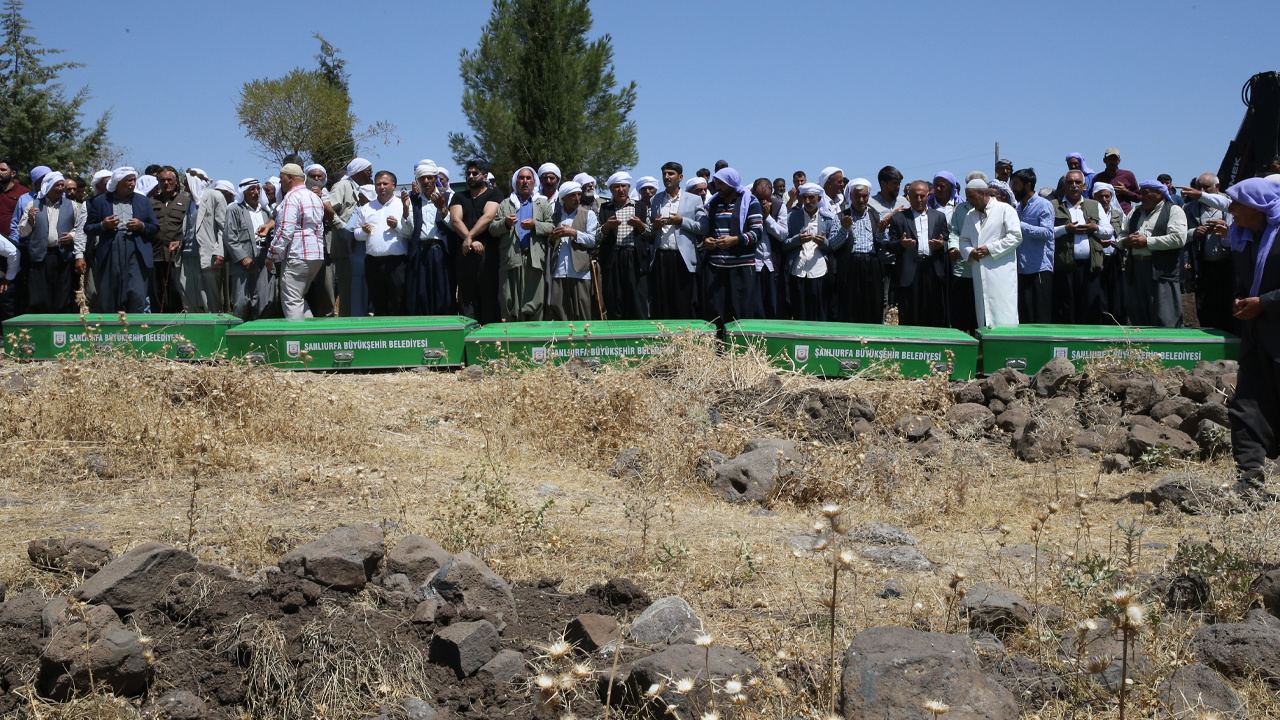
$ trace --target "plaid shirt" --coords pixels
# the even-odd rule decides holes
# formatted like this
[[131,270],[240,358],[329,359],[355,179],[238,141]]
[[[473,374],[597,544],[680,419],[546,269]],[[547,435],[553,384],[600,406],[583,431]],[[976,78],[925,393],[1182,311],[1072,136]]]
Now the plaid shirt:
[[323,221],[324,210],[321,199],[303,184],[299,184],[289,191],[275,209],[276,226],[269,253],[273,262],[282,262],[288,257],[304,260],[324,260]]

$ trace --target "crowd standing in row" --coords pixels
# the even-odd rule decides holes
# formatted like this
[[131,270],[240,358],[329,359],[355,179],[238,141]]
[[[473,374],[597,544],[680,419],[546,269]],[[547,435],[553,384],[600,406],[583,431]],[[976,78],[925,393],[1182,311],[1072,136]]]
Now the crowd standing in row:
[[1056,188],[1038,188],[1037,172],[998,160],[992,177],[973,171],[961,182],[947,171],[908,184],[894,167],[881,168],[874,183],[828,166],[811,183],[805,173],[746,184],[724,160],[686,180],[680,163],[664,163],[659,178],[613,173],[602,186],[583,172],[567,181],[554,163],[517,169],[503,193],[483,160],[465,165],[465,191],[452,192],[447,172],[428,159],[415,164],[411,189],[397,193],[397,175],[356,157],[334,183],[323,166],[289,162],[270,180],[212,181],[199,168],[119,168],[84,179],[39,167],[31,169],[31,191],[17,183],[17,168],[0,161],[0,223],[9,220],[8,241],[0,240],[5,269],[0,320],[22,312],[78,312],[76,291],[82,284],[93,312],[229,312],[244,319],[271,317],[462,314],[484,322],[533,320],[781,318],[881,323],[895,306],[898,324],[960,328],[1023,323],[1182,325],[1182,291],[1195,289],[1200,324],[1233,331],[1233,271],[1226,235],[1231,219],[1214,175],[1206,173],[1180,189],[1166,176],[1139,184],[1113,147],[1103,154],[1105,170],[1094,173],[1079,153],[1070,154]]

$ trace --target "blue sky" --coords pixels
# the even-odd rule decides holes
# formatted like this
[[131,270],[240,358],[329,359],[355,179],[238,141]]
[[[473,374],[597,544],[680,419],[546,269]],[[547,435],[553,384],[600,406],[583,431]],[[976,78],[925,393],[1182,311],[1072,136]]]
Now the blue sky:
[[[1063,172],[1067,152],[1081,151],[1096,171],[1107,146],[1121,148],[1124,166],[1144,180],[1167,171],[1181,184],[1201,171],[1216,171],[1244,115],[1239,90],[1250,75],[1280,67],[1270,36],[1280,24],[1280,2],[1123,2],[1029,3],[695,2],[597,0],[592,3],[596,33],[612,35],[618,79],[638,82],[639,163],[633,174],[656,174],[663,161],[676,160],[692,171],[725,157],[745,178],[786,176],[801,168],[813,176],[827,164],[870,178],[886,163],[898,166],[908,178],[930,177],[936,171],[992,170],[994,141],[1017,167],[1035,166],[1043,185]],[[263,177],[269,170],[236,123],[234,105],[243,81],[281,75],[296,66],[314,67],[317,31],[341,49],[348,62],[355,112],[362,121],[389,120],[398,127],[398,143],[366,152],[376,167],[404,174],[422,157],[452,167],[445,134],[467,130],[459,105],[458,53],[475,44],[491,10],[488,1],[183,3],[137,0],[127,4],[29,3],[25,11],[42,46],[67,49],[64,57],[87,65],[66,75],[69,89],[91,86],[90,116],[112,108],[111,135],[131,163],[202,167],[216,178]]]

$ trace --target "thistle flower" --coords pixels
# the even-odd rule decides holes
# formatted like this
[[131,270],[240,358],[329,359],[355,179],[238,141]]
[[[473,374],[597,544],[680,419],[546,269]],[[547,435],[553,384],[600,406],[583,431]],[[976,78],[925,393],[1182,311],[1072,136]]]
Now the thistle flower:
[[748,699],[746,695],[740,693],[732,696],[731,699],[732,703],[736,705],[745,705]]
[[820,521],[815,521],[813,528],[815,532],[820,533],[824,531],[827,527]]
[[687,678],[682,678],[677,681],[675,688],[676,692],[680,694],[688,694],[694,690],[694,680]]
[[560,659],[568,655],[572,648],[571,645],[562,639],[554,642],[544,650],[546,654],[550,659]]
[[534,682],[539,691],[548,692],[554,689],[556,683],[555,679],[548,675],[544,674],[540,674],[535,678]]
[[856,555],[852,550],[846,549],[841,551],[838,557],[839,563],[848,568],[852,567],[856,561]]
[[1058,502],[1054,501],[1049,503],[1047,507],[1049,514],[1055,514],[1060,511],[1061,507]]
[[1145,623],[1145,610],[1141,604],[1136,602],[1131,602],[1125,609],[1126,620],[1131,628],[1141,628]]
[[924,703],[923,708],[937,716],[939,716],[949,712],[950,706],[943,702],[938,700],[929,700]]
[[1128,588],[1118,588],[1111,593],[1110,599],[1117,605],[1126,605],[1134,598],[1134,593],[1132,589]]
[[724,693],[731,695],[736,695],[742,691],[743,685],[741,681],[733,679],[726,682],[724,688]]
[[563,673],[557,680],[557,684],[560,690],[566,693],[573,690],[577,681],[570,673]]
[[701,715],[701,720],[720,720],[720,716],[718,712],[714,711],[710,711],[705,713]]
[[1007,525],[1001,525],[999,531],[1003,534],[1008,534],[1012,532],[1012,528]]
[[574,665],[571,671],[574,676],[579,679],[584,679],[590,677],[593,673],[592,669],[589,665],[582,663]]
[[1041,529],[1042,525],[1041,526],[1041,521],[1037,519],[1032,522],[1030,528],[1032,532],[1037,532]]
[[1112,661],[1112,657],[1099,655],[1101,656],[1090,656],[1086,662],[1085,666],[1089,673],[1094,674],[1103,674],[1110,666]]
[[838,517],[842,514],[843,508],[839,505],[834,503],[830,503],[824,505],[821,509],[821,514],[829,519]]
[[758,687],[763,683],[762,679],[758,676],[753,676],[748,679],[747,684],[750,687],[754,688]]
[[652,683],[645,693],[646,698],[652,699],[661,695],[665,688],[664,683]]
[[697,647],[708,648],[713,644],[713,636],[709,634],[703,633],[695,636],[694,643]]

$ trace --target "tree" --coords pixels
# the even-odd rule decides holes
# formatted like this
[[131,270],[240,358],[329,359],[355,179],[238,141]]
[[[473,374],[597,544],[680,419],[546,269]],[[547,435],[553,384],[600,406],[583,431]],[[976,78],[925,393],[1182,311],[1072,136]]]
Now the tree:
[[282,78],[253,80],[243,84],[237,107],[238,122],[255,146],[255,153],[269,163],[281,163],[287,155],[294,153],[320,163],[336,178],[335,170],[355,156],[360,143],[374,141],[390,142],[396,127],[385,120],[373,123],[357,134],[355,130],[358,121],[352,110],[344,61],[337,57],[338,51],[317,34],[321,42],[320,69],[314,70],[294,69]]
[[29,23],[22,14],[24,3],[20,0],[6,0],[0,27],[4,36],[0,54],[0,155],[9,156],[15,167],[25,171],[38,165],[46,165],[56,170],[86,171],[110,158],[113,152],[107,136],[111,111],[104,112],[87,133],[82,125],[82,106],[91,97],[87,86],[68,99],[58,78],[63,71],[83,66],[79,63],[65,62],[46,65],[43,59],[64,52],[58,49],[41,48],[35,37],[29,34]]
[[460,71],[465,87],[461,105],[474,135],[448,134],[454,161],[460,165],[473,158],[488,159],[498,177],[505,177],[521,166],[555,161],[566,174],[582,170],[597,176],[632,167],[638,160],[635,122],[627,119],[637,100],[634,81],[617,91],[610,35],[588,41],[592,20],[587,0],[494,0],[492,14],[475,49],[461,52]]

